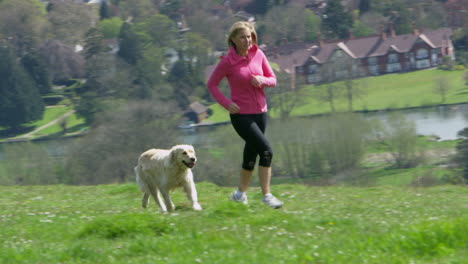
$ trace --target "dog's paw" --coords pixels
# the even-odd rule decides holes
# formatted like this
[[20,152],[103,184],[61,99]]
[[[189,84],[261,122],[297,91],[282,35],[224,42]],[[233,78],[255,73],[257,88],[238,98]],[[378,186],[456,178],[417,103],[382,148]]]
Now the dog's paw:
[[193,210],[197,211],[201,211],[202,209],[201,205],[197,203],[193,205]]

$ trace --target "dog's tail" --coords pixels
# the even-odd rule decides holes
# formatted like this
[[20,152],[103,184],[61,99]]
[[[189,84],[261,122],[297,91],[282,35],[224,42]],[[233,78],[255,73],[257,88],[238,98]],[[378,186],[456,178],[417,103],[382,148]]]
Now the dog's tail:
[[140,177],[140,166],[138,165],[134,167],[135,177],[136,175],[136,181],[138,185],[139,190],[144,193],[142,200],[142,207],[145,208],[146,208],[149,202],[149,192],[147,189],[146,185],[142,180]]
[[141,192],[145,192],[146,189],[145,186],[144,182],[141,180],[140,175],[140,166],[138,165],[134,167],[134,171],[136,179],[136,181],[138,185],[138,187]]

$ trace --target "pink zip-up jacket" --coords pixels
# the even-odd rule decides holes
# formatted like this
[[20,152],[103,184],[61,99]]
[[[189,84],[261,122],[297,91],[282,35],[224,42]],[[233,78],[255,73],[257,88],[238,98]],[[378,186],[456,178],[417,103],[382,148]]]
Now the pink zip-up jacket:
[[[255,114],[262,113],[267,111],[267,107],[264,87],[272,87],[276,85],[276,77],[265,55],[256,45],[252,45],[246,57],[239,56],[232,46],[226,56],[222,58],[215,68],[208,81],[207,85],[210,93],[220,105],[227,109],[232,102],[236,103],[240,109],[239,114]],[[225,76],[227,78],[230,88],[230,99],[220,92],[218,85]],[[252,75],[262,76],[261,87],[256,87],[251,84]]]

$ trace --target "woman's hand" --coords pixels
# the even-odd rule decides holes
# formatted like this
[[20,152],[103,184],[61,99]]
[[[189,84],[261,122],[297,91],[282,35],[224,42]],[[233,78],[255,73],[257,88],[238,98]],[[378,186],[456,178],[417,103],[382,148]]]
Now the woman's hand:
[[228,108],[227,109],[230,113],[231,114],[235,114],[239,113],[240,109],[240,108],[237,104],[233,102],[234,103],[229,104]]
[[262,84],[262,76],[256,75],[252,75],[251,83],[254,87],[261,88]]

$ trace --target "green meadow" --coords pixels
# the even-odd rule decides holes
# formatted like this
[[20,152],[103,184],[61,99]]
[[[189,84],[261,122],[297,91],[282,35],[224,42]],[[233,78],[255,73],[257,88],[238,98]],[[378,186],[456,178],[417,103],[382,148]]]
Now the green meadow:
[[443,186],[419,188],[383,186],[368,188],[346,187],[315,187],[298,184],[273,184],[273,192],[285,202],[285,206],[277,211],[261,205],[258,187],[251,187],[249,194],[250,205],[246,206],[229,201],[228,197],[233,188],[220,187],[210,183],[202,182],[197,184],[199,199],[204,210],[200,212],[193,212],[180,189],[173,192],[173,200],[177,207],[175,213],[159,214],[153,200],[148,209],[140,208],[140,193],[134,184],[86,186],[53,185],[49,186],[18,186],[0,187],[0,263],[204,263],[359,263],[374,263],[457,264],[467,263],[468,255],[468,193],[465,186]]

